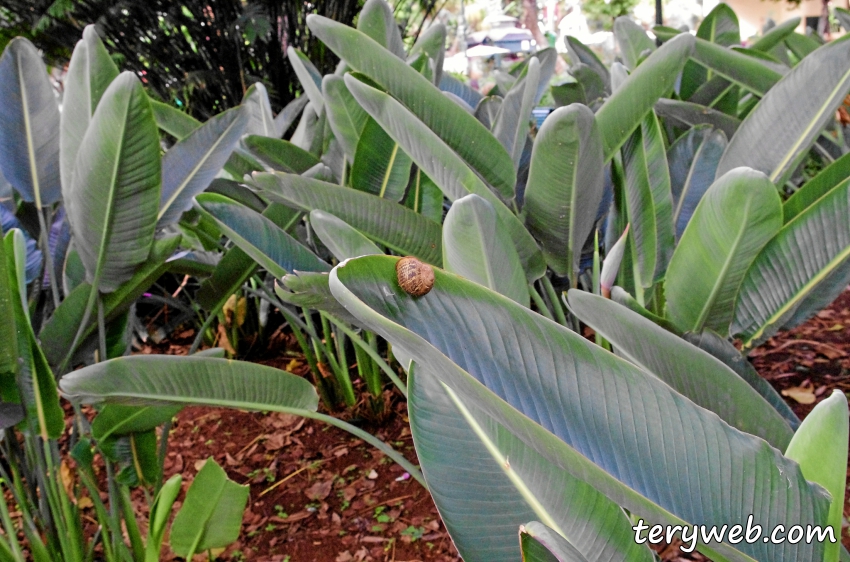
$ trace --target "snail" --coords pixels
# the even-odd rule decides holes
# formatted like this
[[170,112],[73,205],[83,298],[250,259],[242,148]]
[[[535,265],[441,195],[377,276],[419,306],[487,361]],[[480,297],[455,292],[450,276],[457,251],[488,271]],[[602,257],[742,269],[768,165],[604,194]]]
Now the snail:
[[429,265],[424,263],[413,257],[408,256],[402,258],[397,262],[396,267],[397,279],[400,287],[409,294],[416,297],[422,296],[428,293],[433,287],[435,280],[433,268]]

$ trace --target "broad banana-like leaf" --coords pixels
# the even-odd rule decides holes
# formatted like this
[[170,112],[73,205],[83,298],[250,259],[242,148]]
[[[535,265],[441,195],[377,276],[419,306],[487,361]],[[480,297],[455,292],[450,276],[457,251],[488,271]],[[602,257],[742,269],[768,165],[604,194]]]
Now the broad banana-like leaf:
[[529,230],[539,241],[548,264],[558,275],[574,277],[579,264],[582,247],[596,221],[596,212],[602,199],[604,187],[602,142],[593,114],[585,105],[575,104],[557,109],[544,121],[537,135],[532,152],[530,169],[524,197],[524,216]]
[[281,138],[290,128],[309,102],[309,98],[305,95],[294,99],[287,104],[274,119],[275,129],[275,138]]
[[411,159],[374,119],[368,118],[359,138],[351,171],[350,184],[356,189],[397,202],[402,198],[410,178]]
[[587,105],[583,86],[577,82],[565,82],[551,86],[550,92],[555,103],[555,108],[569,106],[573,103],[579,103]]
[[287,50],[287,57],[301,84],[304,91],[317,114],[322,112],[324,104],[322,93],[322,76],[309,59],[299,50],[290,45]]
[[327,271],[331,268],[313,253],[266,217],[236,202],[218,194],[206,193],[196,197],[199,206],[213,218],[226,236],[276,278],[281,278],[288,273],[296,270],[303,271]]
[[692,128],[676,140],[668,150],[667,155],[669,166],[674,209],[673,216],[677,241],[680,239],[698,204],[714,180],[717,165],[727,145],[727,140],[722,131],[703,125]]
[[602,136],[605,161],[610,160],[618,149],[622,146],[659,99],[673,90],[676,78],[693,50],[694,38],[687,33],[670,40],[652,54],[629,76],[616,93],[612,94],[595,115]]
[[[590,106],[595,107],[598,101],[604,99],[607,93],[605,83],[603,83],[598,74],[589,66],[583,63],[577,63],[572,66],[570,70],[571,75],[582,88],[583,96],[586,101]],[[611,76],[608,88],[613,89],[613,76]]]
[[528,280],[538,279],[544,272],[545,264],[537,244],[516,216],[462,160],[427,127],[393,98],[348,76],[345,82],[355,98],[428,176],[443,192],[451,202],[473,192],[494,205],[502,227],[508,230],[519,255]]
[[60,121],[58,104],[50,83],[46,67],[34,45],[25,38],[19,37],[9,42],[0,58],[0,99],[4,100],[0,106],[0,171],[26,202],[34,202],[38,208],[57,202],[61,196],[60,163],[60,141],[58,132]]
[[256,135],[248,135],[242,141],[245,148],[252,156],[262,163],[277,171],[300,174],[304,173],[320,162],[316,157],[288,141],[279,139]]
[[191,132],[200,127],[202,123],[190,115],[178,109],[164,103],[151,99],[150,101],[157,127],[174,137],[179,141],[188,136]]
[[649,562],[653,557],[646,547],[635,544],[629,521],[620,507],[582,480],[563,470],[536,452],[531,446],[486,413],[458,397],[428,366],[415,363],[409,382],[410,389],[409,402],[411,429],[419,460],[438,509],[461,556],[468,562],[513,562],[519,559],[520,547],[516,539],[519,527],[533,517],[542,520],[569,538],[579,550],[596,559]]
[[734,135],[740,124],[740,120],[705,106],[694,103],[668,99],[660,99],[655,105],[655,110],[658,116],[667,120],[671,120],[676,124],[683,124],[689,127],[705,124],[710,125],[723,131],[727,139]]
[[[737,116],[740,112],[739,108],[740,88],[722,76],[714,74],[712,77],[699,83],[699,85],[692,95],[688,99],[689,102],[712,108],[730,116]],[[699,68],[708,73],[706,69],[693,61],[689,61],[686,66],[689,65]]]
[[492,129],[492,126],[495,121],[503,102],[503,98],[499,96],[488,96],[483,98],[476,107],[474,113],[477,119],[489,129]]
[[704,67],[762,97],[781,79],[782,75],[764,64],[759,60],[747,55],[704,40],[697,38],[693,52],[692,59]]
[[806,58],[776,84],[742,123],[737,133],[731,139],[717,170],[717,177],[736,167],[747,166],[763,172],[777,185],[781,186],[817,138],[828,121],[834,118],[834,114],[850,88],[850,37],[833,41]]
[[514,167],[518,168],[526,138],[529,132],[529,124],[538,86],[540,79],[540,65],[536,57],[532,57],[523,72],[505,96],[492,127],[493,134],[503,145],[513,159]]
[[629,74],[628,68],[624,65],[615,61],[611,67],[611,85],[612,91],[616,92],[622,85],[625,81]]
[[314,14],[307,17],[309,29],[336,54],[356,70],[366,75],[399,100],[438,136],[454,150],[506,198],[512,196],[516,180],[516,174],[510,156],[498,141],[471,115],[445,96],[423,76],[366,35],[352,28]]
[[60,166],[62,185],[70,185],[77,153],[86,130],[100,100],[112,80],[118,76],[119,71],[109,55],[92,23],[83,30],[83,39],[77,43],[69,64],[67,76],[64,83],[63,106],[60,121]]
[[[167,261],[176,250],[180,242],[180,235],[164,237],[155,241],[149,257],[141,267],[137,269],[131,279],[121,284],[117,290],[102,297],[105,322],[109,323],[127,310],[168,268]],[[57,366],[69,352],[76,332],[83,320],[85,308],[90,295],[91,285],[87,283],[82,283],[69,292],[50,318],[42,327],[39,337],[45,355],[51,365]],[[96,319],[93,315],[80,333],[80,345],[96,333],[97,327]]]
[[324,311],[350,324],[358,325],[359,321],[346,310],[343,306],[339,304],[330,292],[329,283],[329,277],[328,273],[303,272],[286,275],[280,282],[275,282],[275,293],[283,302],[300,307]]
[[559,534],[541,523],[534,521],[520,527],[520,545],[524,562],[587,562],[587,560],[572,544]]
[[609,71],[606,65],[600,61],[596,54],[579,40],[572,36],[565,36],[565,44],[571,61],[573,65],[580,63],[585,64],[598,75],[606,91],[610,92],[610,76]]
[[772,28],[753,43],[750,47],[751,49],[766,52],[770,51],[779,44],[799,26],[800,22],[800,17],[794,17]]
[[830,492],[832,499],[828,520],[835,542],[825,541],[824,562],[838,562],[841,548],[841,536],[844,502],[846,491],[846,463],[850,433],[847,398],[842,391],[835,389],[829,397],[816,405],[800,426],[785,453],[787,457],[799,462],[804,475],[807,480],[821,484]]
[[776,389],[765,379],[758,372],[748,360],[730,341],[708,328],[697,334],[692,332],[681,335],[684,339],[720,360],[734,371],[751,386],[775,408],[794,431],[800,426],[800,420]]
[[665,292],[667,303],[667,317],[683,331],[699,331],[709,328],[723,335],[727,334],[732,320],[736,295],[747,270],[760,251],[776,234],[782,226],[782,204],[774,185],[763,173],[746,168],[738,168],[729,172],[713,183],[702,198],[671,259],[665,282]]
[[358,17],[357,29],[370,37],[387,50],[401,59],[405,59],[405,50],[399,27],[393,16],[393,8],[384,0],[367,0],[364,5]]
[[646,289],[663,276],[673,251],[675,241],[670,176],[660,127],[654,112],[650,111],[644,118],[639,128],[623,147],[623,164],[625,172],[625,201],[631,233],[629,238],[636,279]]
[[133,72],[124,72],[110,84],[96,110],[80,146],[72,182],[63,193],[68,218],[78,252],[86,271],[86,281],[103,293],[113,292],[125,281],[131,278],[137,268],[147,260],[152,246],[160,201],[161,175],[159,136],[150,105],[141,83]]
[[839,295],[850,281],[850,270],[847,266],[850,255],[850,223],[847,219],[850,214],[850,182],[843,182],[789,221],[761,251],[747,271],[738,293],[731,333],[742,337],[744,349],[751,348],[774,334],[792,318],[797,322],[803,321]]
[[102,407],[92,422],[92,436],[99,441],[112,437],[151,430],[170,420],[183,409],[183,405],[167,406],[145,406],[139,407],[116,404],[109,404]]
[[241,529],[243,516],[250,492],[250,486],[238,484],[228,478],[226,473],[212,458],[208,458],[190,485],[183,503],[173,521],[169,538],[171,548],[177,555],[191,559],[194,558],[194,553],[224,547],[237,540]]
[[365,255],[379,255],[384,253],[377,246],[361,233],[331,213],[317,209],[310,212],[310,224],[316,234],[322,242],[331,252],[337,260],[342,261],[354,257]]
[[191,208],[193,197],[206,189],[227,161],[249,122],[249,115],[245,107],[240,106],[217,115],[168,150],[162,160],[162,188],[160,206],[157,217],[157,226],[160,228],[177,222],[183,213]]
[[441,222],[443,218],[443,207],[444,197],[442,192],[437,186],[418,166],[412,174],[405,197],[402,201],[403,205],[411,209],[436,222]]
[[641,60],[653,52],[656,48],[655,44],[649,37],[644,29],[627,16],[619,16],[614,23],[614,35],[620,50],[625,65],[630,71],[635,69]]
[[324,76],[322,87],[323,95],[326,101],[325,107],[331,129],[342,147],[349,164],[354,162],[355,154],[361,135],[369,116],[359,105],[348,90],[342,77],[333,75]]
[[[27,310],[26,288],[23,284],[23,271],[25,267],[25,245],[22,232],[14,228],[0,241],[4,246],[7,278],[0,281],[7,284],[11,299],[12,317],[4,318],[4,322],[11,323],[17,331],[17,392],[9,392],[10,398],[19,398],[25,409],[29,427],[43,439],[58,439],[64,430],[64,412],[60,405],[56,385],[56,380],[35,337]],[[8,391],[5,387],[3,393],[5,399]]]
[[491,204],[477,195],[470,194],[454,202],[446,217],[443,226],[443,267],[447,270],[460,275],[500,293],[525,306],[529,306],[529,294],[524,273],[515,249],[507,232],[499,229],[497,215]]
[[[634,514],[654,523],[745,524],[749,515],[765,529],[781,524],[824,524],[830,500],[822,487],[806,482],[798,466],[760,438],[738,431],[670,388],[666,383],[558,325],[485,288],[436,269],[433,290],[421,297],[412,297],[396,286],[394,257],[368,256],[345,262],[332,270],[329,284],[336,299],[365,324],[436,375],[458,395],[462,403],[484,411],[561,469],[583,480]],[[823,544],[771,544],[758,541],[752,544],[715,544],[701,549],[711,558],[733,560],[821,561]],[[681,439],[683,429],[691,438]],[[664,449],[651,445],[664,442]]]
[[247,134],[259,135],[273,138],[276,134],[276,129],[267,91],[264,85],[259,81],[249,87],[242,100],[241,105],[246,106],[250,116],[250,120],[244,132]]
[[256,411],[274,411],[295,413],[299,410],[315,411],[318,404],[318,397],[314,388],[306,379],[275,368],[252,363],[205,357],[170,357],[149,355],[145,356],[129,356],[98,363],[67,374],[60,380],[60,388],[66,397],[77,402],[137,405],[189,404],[233,408]]
[[790,198],[786,200],[783,206],[784,222],[788,223],[798,215],[834,188],[840,183],[850,180],[850,154],[846,154],[828,166],[797,190]]
[[459,97],[472,107],[476,107],[483,97],[478,91],[473,89],[449,74],[443,74],[438,85],[439,90],[444,93],[451,93]]
[[317,180],[289,174],[255,174],[253,182],[267,198],[308,212],[317,209],[328,212],[338,217],[373,240],[398,252],[415,256],[424,261],[436,264],[441,262],[441,228],[440,224],[394,202],[366,193]]
[[422,33],[419,36],[411,49],[410,54],[411,58],[424,54],[433,62],[434,75],[433,84],[440,84],[442,76],[442,69],[445,57],[445,48],[447,31],[445,25],[440,22],[434,22]]
[[[5,400],[9,402],[6,389],[15,385],[14,375],[18,370],[18,338],[15,323],[15,310],[12,299],[19,297],[12,289],[12,284],[9,276],[13,274],[12,269],[15,261],[7,260],[4,241],[0,238],[0,317],[7,320],[0,323],[0,377],[4,381],[0,385],[0,392]],[[14,285],[17,286],[17,280]]]
[[818,41],[811,37],[797,33],[791,33],[785,38],[784,43],[797,59],[801,60],[819,48],[823,43]]
[[759,436],[782,452],[792,439],[793,431],[785,419],[754,389],[733,370],[711,355],[636,313],[608,299],[572,288],[568,294],[570,310],[611,343],[618,355],[660,378],[678,392],[704,408],[712,411],[729,424],[744,432]]

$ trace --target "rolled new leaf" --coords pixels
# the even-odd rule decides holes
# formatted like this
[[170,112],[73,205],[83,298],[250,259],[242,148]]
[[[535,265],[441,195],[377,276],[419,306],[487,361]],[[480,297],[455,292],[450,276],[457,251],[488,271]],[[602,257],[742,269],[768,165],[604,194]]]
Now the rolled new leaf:
[[713,183],[701,200],[672,257],[665,280],[665,292],[667,303],[667,317],[683,331],[699,331],[708,328],[727,335],[733,317],[735,300],[747,269],[765,245],[776,235],[782,224],[782,212],[781,201],[772,182],[762,173],[746,168],[739,168],[729,172]]
[[614,36],[620,49],[626,67],[630,70],[634,70],[638,65],[641,60],[653,52],[656,48],[655,44],[649,37],[644,29],[627,16],[619,16],[614,23]]
[[529,176],[524,197],[525,222],[529,230],[539,241],[548,265],[558,274],[574,277],[577,271],[581,250],[593,227],[604,189],[602,140],[593,113],[584,105],[574,104],[556,110],[546,119],[537,135],[532,152]]

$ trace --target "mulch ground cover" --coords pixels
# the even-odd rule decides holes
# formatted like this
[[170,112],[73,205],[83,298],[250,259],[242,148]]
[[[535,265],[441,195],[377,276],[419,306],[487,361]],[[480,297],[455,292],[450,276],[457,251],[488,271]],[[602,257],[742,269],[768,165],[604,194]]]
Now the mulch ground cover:
[[[182,473],[186,489],[204,461],[211,456],[225,469],[232,480],[250,486],[251,493],[239,541],[216,555],[219,560],[291,562],[451,562],[459,558],[428,492],[399,466],[378,451],[344,431],[313,421],[279,413],[263,414],[211,408],[186,408],[178,415],[171,430],[165,468],[166,476]],[[782,393],[801,419],[835,388],[850,392],[850,292],[845,292],[835,303],[802,326],[767,341],[750,355],[758,371]],[[379,419],[359,419],[349,412],[334,413],[379,437],[416,463],[405,403],[397,393],[385,392],[386,413]],[[189,329],[170,341],[147,345],[141,353],[184,354],[194,333]],[[290,352],[270,355],[258,361],[306,375],[306,367]],[[698,554],[685,554],[674,544],[655,547],[663,561],[708,560]],[[145,498],[139,490],[133,495],[140,522],[148,520]],[[850,546],[846,527],[841,534],[845,545]],[[174,559],[166,546],[164,560]]]

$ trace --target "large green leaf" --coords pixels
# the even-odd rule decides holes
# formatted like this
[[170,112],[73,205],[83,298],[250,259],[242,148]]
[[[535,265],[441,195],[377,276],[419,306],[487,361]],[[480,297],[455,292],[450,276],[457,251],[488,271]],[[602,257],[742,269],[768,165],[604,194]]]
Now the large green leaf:
[[276,278],[281,278],[288,273],[296,270],[303,271],[327,271],[331,268],[307,248],[266,217],[226,197],[217,194],[207,193],[196,197],[199,206],[213,218],[226,236]]
[[7,319],[0,323],[0,394],[8,401],[7,389],[14,385],[14,376],[18,369],[18,338],[15,320],[15,310],[13,300],[19,296],[13,291],[13,287],[17,287],[17,279],[11,279],[10,275],[18,276],[14,270],[14,262],[7,259],[4,242],[0,238],[0,318]]
[[326,101],[325,109],[327,113],[328,120],[335,137],[339,142],[349,162],[354,162],[355,153],[362,133],[368,119],[368,115],[356,101],[348,90],[342,77],[334,75],[328,75],[323,78],[322,87],[323,94]]
[[136,271],[148,258],[152,244],[160,200],[161,178],[159,136],[150,105],[141,83],[134,73],[124,72],[115,79],[104,93],[80,146],[73,181],[62,193],[76,248],[86,271],[86,280],[98,290],[106,293],[114,291]]
[[256,135],[247,135],[242,142],[245,148],[250,154],[260,162],[268,166],[273,170],[300,174],[305,172],[320,162],[318,159],[308,152],[285,140]]
[[351,324],[358,325],[358,320],[347,312],[345,308],[339,304],[330,292],[329,283],[329,277],[328,273],[302,272],[297,272],[285,276],[280,283],[275,283],[275,293],[282,301],[295,306],[328,312],[332,315]]
[[468,562],[513,562],[519,559],[519,546],[516,539],[518,527],[532,518],[542,519],[565,535],[592,559],[650,561],[652,556],[645,547],[635,544],[628,519],[618,505],[581,480],[543,457],[517,435],[474,406],[457,402],[457,395],[445,386],[428,367],[416,363],[410,378],[409,406],[411,427],[418,458],[441,516],[461,556]]
[[404,46],[399,27],[393,16],[393,8],[384,0],[367,0],[359,14],[357,24],[357,29],[364,33],[390,52],[394,54],[401,59],[405,58]]
[[403,197],[410,177],[411,159],[374,119],[368,118],[359,138],[351,171],[350,183],[352,187],[397,202]]
[[531,232],[539,241],[548,265],[559,275],[575,276],[582,248],[593,227],[604,189],[602,142],[593,114],[585,105],[574,104],[564,108],[559,108],[547,117],[537,135],[532,151],[529,175],[524,196],[524,211],[525,222]]
[[24,200],[35,203],[38,208],[57,202],[61,197],[60,174],[60,141],[58,133],[60,118],[58,104],[44,64],[37,50],[27,39],[19,37],[9,42],[0,58],[0,120],[0,171],[18,192]]
[[[39,336],[46,357],[51,365],[57,366],[69,352],[77,331],[83,321],[86,304],[90,297],[91,285],[87,283],[82,283],[69,292],[50,318],[42,327]],[[129,280],[121,284],[117,290],[102,297],[104,319],[108,323],[126,311],[168,268],[167,262],[179,245],[180,235],[161,238],[155,242],[148,258]],[[83,343],[96,332],[97,326],[96,318],[90,317],[87,323],[80,331],[80,343]]]
[[622,146],[659,99],[673,90],[676,78],[693,50],[694,38],[687,33],[672,39],[657,50],[632,72],[618,90],[608,98],[596,114],[596,118],[602,138],[605,160],[610,160],[618,149]]
[[299,50],[289,45],[287,52],[287,57],[301,84],[304,91],[317,114],[321,113],[324,106],[324,102],[322,94],[322,76],[309,59]]
[[148,431],[172,419],[184,407],[180,405],[172,406],[147,406],[139,407],[116,404],[108,404],[102,408],[92,422],[92,436],[99,441],[115,436],[125,435],[131,433]]
[[181,140],[189,135],[193,131],[201,126],[201,122],[184,112],[167,104],[152,99],[150,101],[154,116],[157,126],[165,132],[179,140]]
[[774,47],[780,43],[800,25],[800,17],[794,17],[772,28],[753,43],[750,48],[758,51],[767,52],[771,51]]
[[525,306],[529,306],[529,294],[524,273],[508,233],[498,228],[498,221],[495,211],[490,203],[476,195],[471,194],[454,202],[446,217],[443,227],[443,267],[447,270],[460,275],[500,293]]
[[536,57],[532,57],[525,68],[521,75],[505,95],[492,126],[493,135],[499,140],[511,156],[515,168],[519,167],[526,138],[529,132],[529,123],[540,79],[540,64]]
[[850,428],[848,424],[848,405],[846,395],[836,388],[829,397],[818,404],[805,419],[786,450],[786,456],[799,462],[804,475],[808,480],[821,484],[831,493],[832,500],[828,522],[835,542],[825,542],[824,562],[838,562],[841,548],[841,537],[844,503],[846,492],[846,466]]
[[643,58],[655,51],[656,47],[654,43],[649,37],[644,29],[627,16],[619,16],[614,22],[614,36],[620,49],[621,54],[626,67],[632,72]]
[[247,504],[250,490],[249,485],[240,485],[229,479],[224,470],[210,457],[195,477],[187,491],[185,499],[172,524],[170,535],[170,545],[175,554],[192,559],[194,553],[227,546],[238,538],[241,528],[243,513]]
[[670,177],[661,130],[656,115],[652,111],[644,117],[639,128],[623,147],[623,164],[625,172],[625,198],[628,221],[631,226],[630,237],[631,256],[637,283],[646,288],[663,276],[673,251],[675,242]]
[[[445,272],[435,271],[435,285],[427,295],[416,298],[404,293],[395,282],[395,258],[372,256],[351,260],[331,271],[330,285],[335,298],[366,325],[423,365],[455,391],[463,403],[485,411],[547,459],[586,482],[634,514],[655,523],[724,525],[745,524],[749,515],[765,529],[780,524],[822,524],[827,516],[829,500],[823,489],[805,481],[797,465],[761,439],[735,429],[671,389],[665,382],[588,342],[584,338],[487,289]],[[821,561],[823,544],[758,543],[713,546],[706,552],[711,559]]]
[[162,188],[160,206],[157,217],[157,227],[166,226],[178,221],[182,213],[190,209],[192,204],[192,198],[206,189],[227,161],[249,122],[249,115],[245,107],[238,107],[217,115],[170,148],[162,159]]
[[25,409],[29,427],[44,439],[58,439],[65,429],[64,420],[64,412],[60,405],[54,376],[35,337],[27,309],[26,288],[23,284],[23,277],[26,255],[25,244],[22,232],[12,228],[0,242],[4,245],[7,276],[13,315],[2,320],[12,324],[17,332],[17,389],[20,400]]
[[77,153],[87,128],[102,96],[113,79],[117,77],[119,72],[99,37],[94,25],[88,25],[84,30],[82,40],[77,43],[69,64],[67,77],[64,82],[63,107],[60,124],[60,163],[62,183],[70,186]]
[[837,297],[850,281],[850,271],[847,266],[850,255],[850,202],[850,181],[837,186],[786,224],[772,240],[763,248],[747,271],[738,294],[731,334],[742,336],[745,349],[757,345],[774,334],[791,319],[801,322]]
[[205,357],[189,356],[185,357],[148,355],[123,357],[91,365],[65,375],[60,382],[61,391],[70,399],[78,402],[135,405],[187,404],[235,408],[256,411],[276,411],[293,413],[297,410],[316,410],[318,397],[312,385],[305,379],[275,368],[252,363]]
[[660,99],[655,105],[655,110],[658,116],[675,124],[683,124],[688,127],[704,124],[711,125],[723,131],[728,139],[734,135],[740,124],[740,120],[721,112],[699,104],[668,99]]
[[339,262],[353,257],[357,257],[362,255],[383,254],[381,250],[364,235],[331,213],[317,209],[310,212],[310,224],[316,234]]
[[588,66],[591,70],[597,74],[605,90],[610,92],[610,74],[606,65],[600,61],[596,54],[579,40],[572,36],[565,36],[565,44],[572,64],[575,65],[580,63]]
[[783,205],[784,222],[788,223],[794,218],[842,182],[850,180],[850,152],[838,159],[824,169],[798,189]]
[[568,296],[570,309],[584,322],[590,326],[612,344],[617,354],[658,377],[680,393],[702,407],[712,411],[729,424],[744,432],[759,436],[779,450],[784,450],[792,438],[793,432],[789,424],[763,397],[733,370],[711,355],[627,308],[612,301],[590,293],[572,289]]
[[763,173],[746,168],[738,168],[727,173],[714,182],[702,198],[675,251],[669,265],[665,282],[665,292],[667,303],[667,316],[683,331],[699,331],[708,328],[727,335],[732,319],[735,299],[747,269],[767,242],[773,238],[782,226],[782,204],[774,185]]
[[311,15],[306,19],[310,30],[332,50],[352,67],[370,78],[399,100],[466,161],[505,197],[512,197],[516,178],[516,174],[509,155],[498,141],[471,115],[443,94],[423,76],[363,33],[342,24],[317,15]]
[[572,544],[559,534],[546,526],[536,521],[531,522],[520,527],[520,544],[524,562],[587,562],[587,560]]
[[244,96],[241,105],[245,106],[250,116],[250,121],[245,130],[244,133],[271,137],[275,137],[276,133],[276,129],[267,91],[264,85],[260,82],[256,82],[249,87]]
[[826,123],[831,119],[850,88],[850,37],[837,40],[822,47],[801,62],[770,90],[744,121],[731,141],[717,169],[717,177],[736,167],[747,166],[763,172],[774,182],[781,185],[815,141]]
[[674,209],[673,216],[677,240],[681,237],[697,206],[706,191],[714,181],[716,167],[727,145],[727,139],[721,131],[702,125],[694,127],[674,142],[668,150],[667,155],[669,166]]
[[730,81],[735,83],[760,96],[765,95],[783,76],[765,65],[762,61],[750,56],[698,38],[691,58],[698,63]]
[[537,244],[519,220],[467,165],[427,127],[393,98],[350,77],[345,78],[347,86],[357,100],[443,192],[450,202],[471,193],[481,196],[494,206],[502,226],[509,231],[522,263],[528,280],[538,279],[545,271],[545,264]]
[[396,203],[370,194],[309,178],[288,174],[255,174],[254,183],[266,197],[307,212],[318,209],[335,215],[373,240],[398,252],[415,256],[429,263],[439,264],[441,259],[441,231],[440,224]]
[[[738,18],[732,9],[725,3],[719,3],[702,21],[697,30],[697,37],[704,40],[726,47],[741,44]],[[683,71],[680,93],[681,99],[688,99],[711,77],[706,68],[692,61],[687,62]]]

